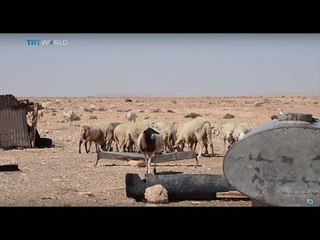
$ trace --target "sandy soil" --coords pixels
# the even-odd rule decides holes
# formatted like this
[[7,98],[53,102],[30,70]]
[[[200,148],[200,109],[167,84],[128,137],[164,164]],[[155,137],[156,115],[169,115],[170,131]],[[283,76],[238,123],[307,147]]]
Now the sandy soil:
[[[229,120],[223,118],[227,113],[235,115],[234,122],[249,122],[254,128],[271,120],[270,116],[277,113],[277,109],[282,108],[285,112],[310,113],[315,117],[320,117],[320,96],[280,96],[274,97],[260,96],[258,97],[191,97],[169,98],[154,98],[132,97],[133,102],[126,102],[124,98],[99,97],[77,98],[37,98],[27,97],[32,101],[40,102],[45,107],[43,116],[38,123],[38,127],[41,137],[53,139],[54,148],[0,150],[0,164],[18,164],[20,171],[14,172],[0,172],[0,206],[155,206],[155,204],[143,202],[137,202],[133,199],[126,197],[125,188],[125,173],[137,173],[143,179],[146,168],[133,167],[122,161],[101,159],[96,167],[93,166],[97,157],[95,152],[78,154],[79,129],[83,123],[96,123],[106,125],[113,121],[125,122],[125,112],[130,109],[136,111],[139,121],[148,117],[157,121],[174,121],[181,123],[191,120],[183,116],[193,112],[206,117],[218,128]],[[158,172],[166,172],[170,171],[197,174],[222,174],[223,158],[223,143],[221,135],[213,138],[215,152],[219,156],[211,157],[204,157],[199,159],[200,166],[195,168],[195,161],[191,159],[159,164],[157,168]],[[156,206],[253,206],[250,200],[214,200],[210,201],[187,201],[173,202]],[[63,114],[71,110],[80,115],[81,120],[70,122],[65,119]],[[94,144],[91,149],[93,152]]]

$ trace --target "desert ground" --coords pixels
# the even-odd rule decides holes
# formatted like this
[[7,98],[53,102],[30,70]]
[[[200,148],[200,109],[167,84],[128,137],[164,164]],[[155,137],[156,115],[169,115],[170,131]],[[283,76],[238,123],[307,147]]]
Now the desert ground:
[[[0,150],[0,164],[18,164],[20,171],[6,172],[0,172],[0,206],[100,206],[104,207],[123,206],[137,207],[152,206],[174,206],[213,207],[234,206],[251,207],[253,203],[249,200],[180,201],[163,204],[154,204],[143,201],[139,202],[126,196],[125,185],[125,174],[130,173],[137,173],[143,179],[146,171],[145,167],[130,166],[127,162],[110,159],[101,159],[96,167],[94,166],[97,156],[92,145],[90,153],[86,154],[83,145],[81,155],[78,151],[79,131],[81,124],[92,123],[102,124],[106,126],[112,121],[126,122],[125,113],[130,109],[136,112],[138,116],[137,121],[149,118],[158,121],[171,121],[180,124],[191,120],[185,116],[191,113],[197,113],[209,119],[213,126],[219,129],[226,122],[232,120],[237,123],[248,122],[254,128],[271,120],[270,116],[276,114],[278,107],[289,113],[310,113],[316,118],[320,118],[320,96],[290,96],[277,96],[218,97],[129,97],[133,102],[126,102],[127,97],[93,97],[73,98],[29,97],[19,98],[41,103],[44,107],[43,116],[38,123],[38,130],[41,137],[52,139],[54,147],[46,148]],[[157,164],[157,172],[179,172],[197,174],[223,174],[223,141],[221,135],[213,135],[215,157],[200,157],[199,162],[200,166],[196,167],[193,159]],[[81,118],[77,121],[70,121],[63,115],[69,111],[73,111]],[[234,119],[225,119],[224,117],[228,113],[234,115]]]

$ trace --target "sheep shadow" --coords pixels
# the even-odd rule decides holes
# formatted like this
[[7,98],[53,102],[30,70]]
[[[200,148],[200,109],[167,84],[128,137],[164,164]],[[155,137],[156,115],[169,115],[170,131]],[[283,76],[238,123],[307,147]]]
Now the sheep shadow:
[[159,163],[158,165],[157,163],[157,168],[158,166],[165,167],[170,167],[174,166],[181,167],[200,167],[204,166],[200,164],[197,166],[197,164],[163,164]]
[[178,171],[180,172],[176,171],[164,171],[158,172],[157,170],[156,175],[166,175],[179,174],[183,174],[183,172]]
[[36,139],[35,143],[35,147],[38,148],[50,148],[55,147],[55,144],[53,144],[52,139],[48,138],[39,138],[37,139]]
[[223,157],[224,155],[214,153],[213,155],[211,154],[207,154],[203,153],[202,152],[201,157],[205,157],[209,158],[214,157]]

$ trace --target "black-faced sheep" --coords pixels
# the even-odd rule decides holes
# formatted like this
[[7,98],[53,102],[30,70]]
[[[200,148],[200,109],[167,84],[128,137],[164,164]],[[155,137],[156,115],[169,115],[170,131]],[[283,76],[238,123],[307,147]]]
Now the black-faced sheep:
[[[101,149],[106,150],[106,145],[104,133],[99,127],[91,125],[82,125],[80,128],[80,132],[79,149],[79,153],[81,153],[81,147],[83,140],[84,142],[86,154],[87,153],[89,152],[91,147],[92,141],[95,143],[96,151],[97,152],[99,151],[98,146],[99,144],[101,148]],[[89,149],[87,146],[87,142],[89,142]]]
[[152,128],[158,129],[158,126],[156,122],[152,120],[148,119],[143,121],[130,124],[127,128],[125,136],[125,144],[128,148],[130,145],[130,150],[133,146],[135,150],[136,151],[137,144],[137,140],[140,134],[149,127]]
[[[152,157],[156,157],[157,154],[163,151],[164,147],[164,141],[163,136],[152,128],[148,128],[142,132],[139,136],[137,142],[138,147],[139,149],[144,155],[147,168],[147,173],[151,173],[151,161]],[[154,169],[153,173],[156,173],[156,163],[154,160]]]

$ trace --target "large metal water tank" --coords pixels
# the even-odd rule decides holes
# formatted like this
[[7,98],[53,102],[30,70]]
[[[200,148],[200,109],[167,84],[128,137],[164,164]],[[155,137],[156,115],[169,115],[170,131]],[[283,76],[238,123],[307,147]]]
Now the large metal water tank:
[[224,158],[223,168],[224,174],[231,185],[236,189],[262,205],[283,206],[320,206],[320,125],[318,120],[313,118],[311,114],[302,114],[291,113],[287,114],[278,115],[278,119],[273,120],[251,131],[242,139],[228,150]]

